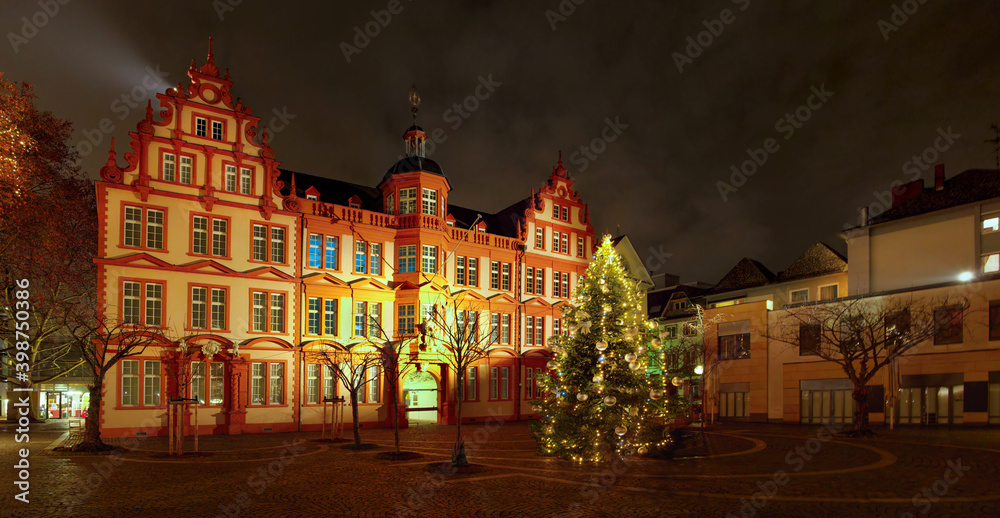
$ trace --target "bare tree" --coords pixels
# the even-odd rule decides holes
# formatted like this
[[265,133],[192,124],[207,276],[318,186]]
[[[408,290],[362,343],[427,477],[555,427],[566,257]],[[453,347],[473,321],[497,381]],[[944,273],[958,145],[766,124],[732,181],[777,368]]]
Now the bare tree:
[[74,447],[74,451],[105,451],[113,448],[102,441],[100,429],[100,411],[104,389],[104,382],[108,373],[123,360],[143,354],[147,347],[155,345],[168,345],[169,341],[162,336],[157,328],[136,324],[124,323],[102,314],[93,319],[76,321],[70,328],[73,343],[77,346],[84,361],[94,375],[94,382],[88,386],[90,396],[87,421],[82,442]]
[[457,422],[456,441],[453,452],[452,465],[468,465],[462,437],[462,404],[465,394],[465,376],[468,368],[475,363],[487,357],[493,352],[492,344],[492,334],[488,328],[484,332],[478,318],[479,312],[465,307],[457,299],[439,308],[436,304],[431,314],[421,327],[422,341],[431,351],[439,354],[456,371],[456,394],[457,398],[456,413]]
[[952,333],[962,333],[963,318],[970,306],[968,298],[959,296],[915,298],[910,294],[905,296],[879,296],[857,297],[790,308],[784,311],[768,329],[767,338],[799,348],[802,354],[812,354],[839,365],[853,384],[854,416],[854,435],[870,436],[868,383],[883,369],[893,364],[915,347],[930,339],[948,341]]
[[408,360],[408,351],[414,340],[408,340],[401,338],[394,340],[388,334],[376,318],[372,323],[372,331],[377,333],[380,338],[380,342],[377,346],[379,357],[379,363],[383,370],[386,389],[389,399],[387,407],[391,409],[393,420],[395,455],[400,456],[399,418],[398,399],[400,384],[406,373],[415,365]]
[[353,422],[353,431],[356,449],[362,447],[359,422],[358,396],[368,383],[378,379],[378,373],[371,368],[380,366],[381,355],[378,348],[374,344],[362,342],[353,345],[350,350],[325,346],[321,346],[312,350],[308,355],[312,360],[326,365],[337,377],[350,394]]

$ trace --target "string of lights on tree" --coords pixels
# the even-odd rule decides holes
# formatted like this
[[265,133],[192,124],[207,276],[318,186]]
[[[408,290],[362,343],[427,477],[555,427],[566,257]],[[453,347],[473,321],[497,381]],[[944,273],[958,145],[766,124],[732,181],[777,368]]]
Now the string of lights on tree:
[[[646,319],[637,282],[629,279],[609,236],[605,236],[585,274],[580,279],[571,304],[562,314],[571,333],[552,337],[548,343],[554,358],[548,363],[549,374],[539,376],[539,385],[546,395],[535,407],[541,418],[533,427],[542,453],[582,461],[603,461],[615,457],[652,454],[669,448],[671,440],[669,419],[687,412],[687,401],[679,397],[665,397],[671,378],[663,369],[666,359],[662,343],[656,333],[656,324]],[[673,377],[675,385],[681,379]]]

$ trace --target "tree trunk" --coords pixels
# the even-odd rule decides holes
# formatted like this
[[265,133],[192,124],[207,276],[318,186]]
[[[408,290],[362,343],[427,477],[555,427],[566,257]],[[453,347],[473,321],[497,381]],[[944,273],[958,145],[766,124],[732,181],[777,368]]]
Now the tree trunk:
[[89,391],[90,396],[84,433],[82,441],[73,448],[84,451],[99,451],[110,448],[102,441],[100,429],[100,412],[103,390],[103,378],[99,377]]
[[855,405],[854,418],[854,432],[861,435],[871,435],[871,431],[869,419],[868,387],[863,384],[855,384],[852,396]]
[[362,444],[360,435],[358,398],[357,390],[350,391],[352,400],[353,428],[353,432],[356,446],[360,448]]

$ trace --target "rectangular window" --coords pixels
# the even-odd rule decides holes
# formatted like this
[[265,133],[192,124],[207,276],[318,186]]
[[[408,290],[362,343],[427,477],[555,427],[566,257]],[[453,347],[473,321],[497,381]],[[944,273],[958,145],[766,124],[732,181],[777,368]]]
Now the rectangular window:
[[996,232],[1000,231],[1000,217],[990,217],[992,218],[983,219],[983,234],[987,234]]
[[262,292],[252,292],[252,324],[251,329],[255,332],[266,332],[267,301],[267,294]]
[[495,261],[491,261],[490,280],[490,289],[495,290],[499,290],[499,262]]
[[537,295],[544,296],[544,268],[535,268],[535,294]]
[[220,121],[212,121],[211,125],[212,127],[212,139],[219,140],[223,140],[223,123]]
[[560,297],[561,291],[560,276],[560,272],[555,272],[554,270],[552,280],[553,280],[552,291],[552,297]]
[[561,320],[560,318],[553,318],[552,327],[552,336],[557,336],[562,333]]
[[799,329],[799,356],[813,355],[817,355],[820,350],[821,329],[820,324],[800,324]]
[[[214,217],[195,215],[192,218],[192,254],[199,255],[210,255],[218,257],[228,257],[228,220]],[[209,245],[211,241],[211,254],[209,254]]]
[[500,335],[500,315],[497,313],[491,313],[491,328],[490,343],[496,344],[499,343]]
[[334,371],[332,366],[328,365],[324,365],[322,369],[323,375],[323,390],[324,398],[332,398],[336,396],[336,387]]
[[534,399],[534,393],[535,395],[534,387],[535,383],[534,374],[534,369],[527,366],[524,387],[525,385],[525,399],[527,400]]
[[435,246],[427,245],[422,245],[422,273],[433,274],[437,272],[437,249]]
[[338,237],[334,236],[326,236],[325,243],[325,268],[330,269],[339,269]]
[[437,192],[436,190],[424,188],[422,191],[422,213],[424,214],[438,216],[437,207]]
[[397,324],[398,334],[403,335],[410,335],[414,334],[415,330],[414,313],[415,315],[415,305],[411,304],[404,304],[397,307]]
[[355,243],[355,273],[367,273],[367,253],[368,247],[366,242],[358,240]]
[[561,208],[561,219],[565,221],[569,221],[569,208],[565,206],[564,206],[562,207]]
[[195,117],[195,135],[199,137],[207,137],[207,119],[200,117]]
[[468,366],[465,381],[466,382],[465,397],[465,401],[473,401],[477,399],[478,373],[478,368],[475,366]]
[[363,403],[379,403],[381,399],[381,390],[380,392],[381,384],[380,370],[378,366],[371,366],[368,370],[368,380],[363,391]]
[[479,287],[478,278],[478,258],[471,258],[471,256],[468,260],[468,286],[475,287]]
[[240,181],[240,190],[241,194],[248,195],[253,195],[252,176],[252,170],[249,168],[241,168]]
[[128,324],[140,324],[141,306],[141,284],[138,282],[127,281],[123,283],[122,294],[122,322]]
[[675,326],[669,326],[665,328],[665,338],[670,339],[676,339],[677,337],[677,327]]
[[320,364],[307,364],[306,400],[306,404],[318,404],[320,397]]
[[382,275],[382,256],[381,252],[382,248],[382,244],[378,243],[373,243],[369,245],[370,259],[370,265],[369,272],[373,275]]
[[565,233],[561,233],[561,243],[560,252],[564,254],[569,254],[569,246],[568,242],[569,234]]
[[559,252],[560,233],[553,230],[552,235],[552,252],[557,253]]
[[284,263],[286,255],[285,241],[286,231],[284,227],[275,226],[263,224],[253,224],[253,232],[252,257],[254,261],[278,263]]
[[498,399],[499,369],[498,367],[490,367],[490,399],[494,400]]
[[506,344],[510,344],[510,328],[511,316],[508,314],[501,314],[501,326],[500,343]]
[[539,346],[545,345],[544,336],[544,327],[545,317],[535,317],[535,344]]
[[162,250],[164,246],[163,240],[164,234],[164,210],[130,206],[124,206],[124,223],[123,246],[156,249]]
[[307,327],[307,334],[319,335],[321,328],[321,309],[322,299],[313,297],[309,297],[308,302]]
[[372,302],[368,304],[369,306],[369,336],[378,339],[382,339],[382,322],[381,318],[382,314],[381,311],[382,305],[379,303]]
[[283,333],[285,329],[285,313],[284,294],[272,293],[270,296],[270,308],[271,322],[270,332],[279,333]]
[[143,405],[156,407],[160,406],[162,401],[161,394],[161,362],[158,360],[144,360],[144,376],[143,381],[144,385],[143,398]]
[[[251,295],[252,306],[251,311],[251,328],[253,332],[285,333],[285,294],[262,291],[253,291]],[[313,315],[309,314],[307,318],[308,332],[312,333],[313,328],[310,320]],[[321,299],[309,298],[309,309],[311,314],[313,300],[320,301]]]
[[386,198],[385,205],[385,212],[391,215],[395,214],[395,205],[394,194],[390,193]]
[[317,234],[309,234],[309,241],[308,264],[309,268],[321,268],[323,259],[322,252],[322,236]]
[[561,216],[560,210],[560,206],[555,204],[553,206],[553,213],[552,217],[555,219],[560,219],[560,214]]
[[819,287],[819,300],[830,300],[838,298],[838,285],[834,284],[833,285],[823,286]]
[[526,293],[533,294],[534,292],[534,267],[526,267],[526,280],[525,289]]
[[176,155],[169,153],[164,153],[162,156],[161,171],[161,180],[169,182],[176,182]]
[[534,325],[535,319],[533,316],[526,316],[526,330],[525,335],[526,341],[526,345],[535,345]]
[[456,256],[456,270],[455,285],[466,285],[466,258],[463,256]]
[[990,253],[982,256],[982,265],[983,273],[995,273],[1000,271],[1000,253]]
[[191,185],[193,181],[193,158],[190,156],[185,156],[181,155],[179,161],[179,183]]
[[191,363],[191,375],[189,391],[189,397],[193,398],[198,400],[198,404],[203,405],[205,404],[206,371],[205,370],[206,366],[205,362],[200,361],[196,361]]
[[416,188],[399,189],[399,215],[413,214],[416,213]]
[[265,385],[266,363],[260,362],[256,362],[252,364],[251,375],[251,404],[256,405],[261,405],[265,404],[265,395],[266,389]]
[[225,167],[224,190],[228,192],[236,192],[237,188],[237,177],[236,166],[227,164]]
[[729,360],[746,358],[750,357],[750,320],[743,320],[741,321],[722,323],[718,324],[718,345],[719,349],[718,354],[720,360]]
[[501,290],[510,291],[510,270],[511,266],[510,263],[503,263],[502,265],[501,286]]
[[163,285],[156,283],[146,283],[145,298],[143,302],[145,305],[145,320],[144,324],[148,326],[160,326],[162,322],[163,296]]
[[509,367],[500,367],[500,399],[509,399],[509,389],[510,385],[509,380]]
[[569,285],[569,273],[563,272],[561,275],[561,286],[562,290],[561,296],[564,298],[570,298]]
[[367,314],[367,302],[356,302],[355,305],[354,324],[354,328],[353,330],[354,336],[362,337],[366,336],[367,328],[366,324]]
[[934,344],[939,345],[963,343],[963,307],[960,305],[953,305],[944,307],[936,308],[934,313],[935,319],[935,329]]
[[790,303],[795,304],[793,303],[809,302],[809,291],[807,287],[806,289],[794,290],[790,292]]
[[536,228],[535,239],[535,249],[544,249],[544,228]]
[[338,336],[338,300],[334,299],[325,299],[324,314],[323,320],[324,324],[324,334],[330,336]]
[[226,328],[226,305],[227,293],[225,289],[219,288],[211,288],[212,297],[211,310],[211,320],[208,326],[214,330],[221,330]]
[[190,327],[193,329],[207,329],[207,296],[208,292],[207,288],[201,287],[193,287],[191,291],[191,310]]
[[139,406],[139,360],[121,360],[121,406]]
[[416,271],[416,245],[401,245],[397,247],[398,263],[397,273],[411,273]]
[[284,386],[284,364],[280,363],[271,363],[269,366],[269,386],[268,403],[274,405],[279,405],[283,404]]
[[585,242],[583,237],[578,237],[577,242],[577,253],[578,257],[584,257],[585,255]]

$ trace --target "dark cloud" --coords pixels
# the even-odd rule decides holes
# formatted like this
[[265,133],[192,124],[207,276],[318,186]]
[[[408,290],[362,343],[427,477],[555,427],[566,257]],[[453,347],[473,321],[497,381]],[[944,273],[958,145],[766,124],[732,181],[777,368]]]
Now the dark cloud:
[[[599,230],[627,232],[643,256],[649,248],[673,253],[663,268],[689,279],[717,280],[744,255],[757,258],[776,271],[784,268],[812,242],[822,240],[843,251],[838,232],[895,180],[909,180],[902,163],[932,144],[939,128],[951,128],[962,137],[942,156],[950,174],[995,163],[986,140],[991,123],[1000,119],[995,98],[1000,88],[998,4],[985,1],[927,1],[885,41],[877,23],[893,15],[893,2],[778,2],[717,0],[712,2],[584,2],[553,29],[545,11],[576,4],[568,0],[505,2],[400,2],[403,8],[348,64],[340,48],[388,2],[242,2],[220,18],[215,7],[229,1],[119,2],[70,2],[16,52],[5,47],[0,67],[8,78],[36,83],[42,106],[75,122],[79,140],[108,116],[121,145],[142,112],[114,110],[113,102],[143,82],[147,67],[161,67],[172,85],[182,80],[192,57],[203,61],[209,34],[215,36],[216,63],[231,70],[236,93],[267,122],[282,109],[296,116],[273,140],[279,158],[288,168],[374,185],[402,151],[399,135],[410,122],[406,94],[414,82],[424,97],[418,121],[428,130],[441,127],[447,136],[433,153],[453,183],[453,202],[490,211],[505,207],[545,181],[560,149]],[[715,185],[768,138],[776,138],[781,148],[724,203]],[[786,141],[774,122],[807,101],[811,88],[824,85],[835,94]],[[736,18],[679,74],[672,53],[682,51],[725,8]],[[0,6],[0,30],[18,33],[40,6],[26,0]],[[586,167],[579,154],[616,116],[629,127]],[[466,118],[449,113],[491,75],[501,85]],[[105,157],[106,139],[84,163],[95,175]]]

